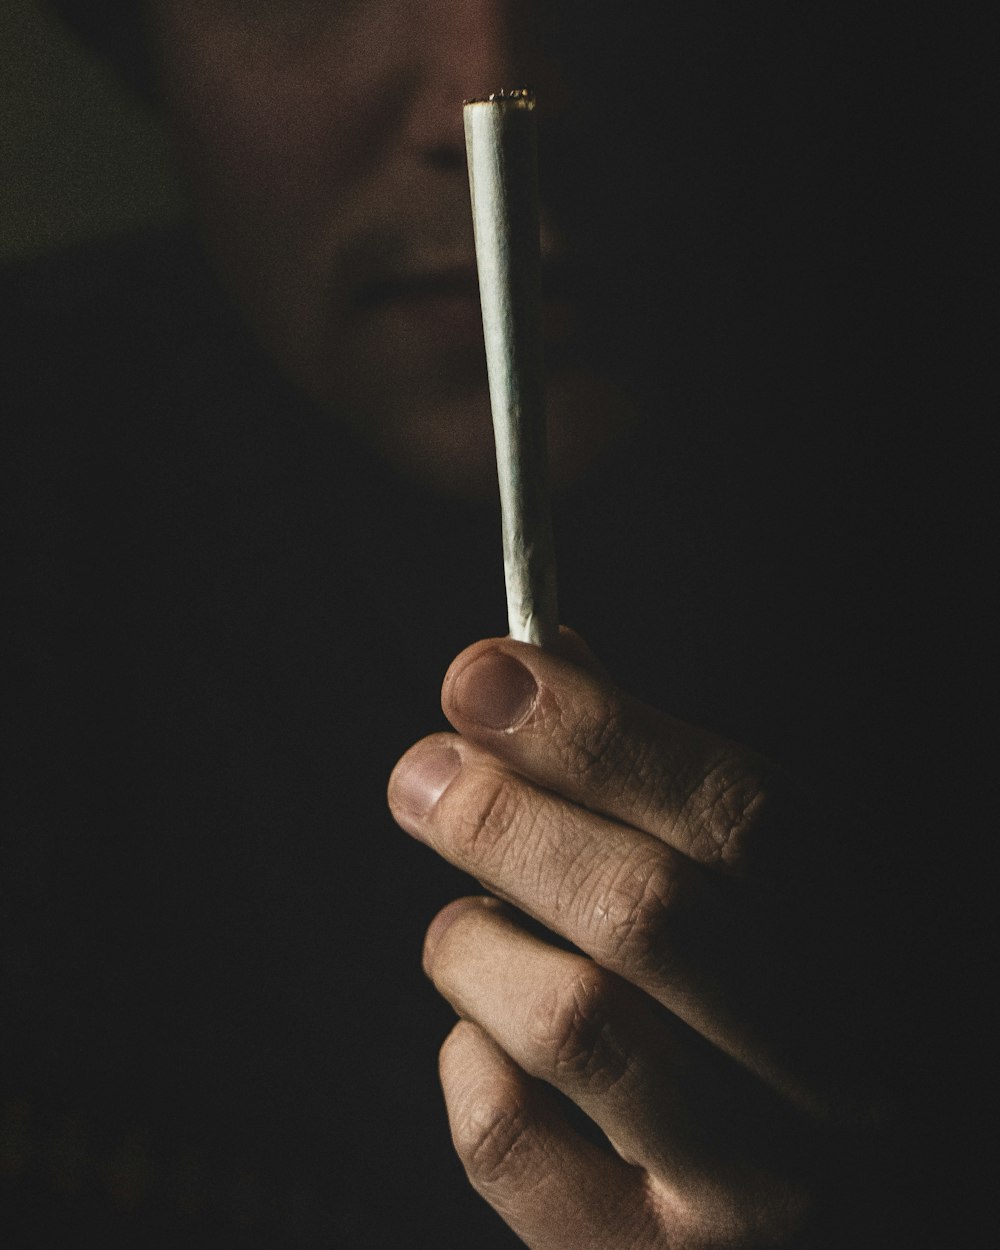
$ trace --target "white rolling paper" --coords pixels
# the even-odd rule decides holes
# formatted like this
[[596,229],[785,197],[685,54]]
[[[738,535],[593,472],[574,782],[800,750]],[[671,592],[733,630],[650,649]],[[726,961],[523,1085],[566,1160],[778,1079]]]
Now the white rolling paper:
[[502,517],[503,551],[510,637],[544,646],[553,642],[558,634],[555,568],[548,483],[541,315],[541,280],[535,100],[529,91],[513,91],[466,103],[463,110],[490,394],[496,449]]

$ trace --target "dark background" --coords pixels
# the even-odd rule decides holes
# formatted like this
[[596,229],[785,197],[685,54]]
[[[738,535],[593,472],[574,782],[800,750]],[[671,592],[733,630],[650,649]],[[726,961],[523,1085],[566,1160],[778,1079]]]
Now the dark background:
[[31,0],[1,0],[0,15],[0,263],[141,224],[170,220],[180,212],[179,195],[173,180],[162,139],[148,110],[116,81],[43,7]]

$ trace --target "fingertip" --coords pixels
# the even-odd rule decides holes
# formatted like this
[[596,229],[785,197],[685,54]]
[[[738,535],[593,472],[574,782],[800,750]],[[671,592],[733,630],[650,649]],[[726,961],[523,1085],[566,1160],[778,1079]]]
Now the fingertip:
[[449,719],[477,726],[488,731],[509,731],[525,723],[531,716],[538,694],[538,681],[522,657],[523,649],[512,650],[509,640],[491,640],[483,644],[473,646],[456,659],[446,677],[442,692],[442,708]]
[[442,684],[441,703],[446,715],[453,700],[453,693],[456,682],[464,670],[478,659],[484,652],[501,648],[505,642],[510,642],[509,638],[489,637],[476,641],[465,648],[454,657],[446,671]]
[[553,647],[543,649],[507,637],[480,640],[464,650],[453,660],[444,678],[441,697],[442,710],[452,723],[464,722],[492,731],[510,731],[528,722],[536,705],[542,676],[553,677],[555,672],[544,656],[555,658],[603,681],[610,680],[609,674],[580,635],[567,626],[561,626],[558,639]]
[[451,770],[452,774],[461,762],[460,749],[460,739],[454,733],[440,732],[428,736],[415,743],[397,760],[386,783],[386,800],[391,812],[396,816],[401,803],[406,806],[405,793],[419,765],[433,761],[438,761],[439,781],[441,764],[446,758],[454,757],[454,766]]
[[493,896],[474,895],[460,898],[452,901],[439,911],[429,926],[424,939],[422,962],[425,973],[430,977],[434,957],[443,937],[455,921],[470,911],[503,911],[504,905]]
[[439,1054],[439,1070],[442,1084],[446,1090],[462,1088],[471,1083],[479,1075],[483,1061],[512,1063],[481,1027],[471,1020],[460,1018],[443,1041]]

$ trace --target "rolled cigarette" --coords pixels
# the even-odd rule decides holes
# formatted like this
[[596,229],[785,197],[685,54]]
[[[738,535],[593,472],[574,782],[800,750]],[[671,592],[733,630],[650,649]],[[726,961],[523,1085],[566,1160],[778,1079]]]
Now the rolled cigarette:
[[466,102],[463,110],[478,271],[501,505],[503,552],[510,637],[545,646],[558,636],[555,566],[548,484],[541,318],[541,291],[535,102],[531,92],[519,90]]

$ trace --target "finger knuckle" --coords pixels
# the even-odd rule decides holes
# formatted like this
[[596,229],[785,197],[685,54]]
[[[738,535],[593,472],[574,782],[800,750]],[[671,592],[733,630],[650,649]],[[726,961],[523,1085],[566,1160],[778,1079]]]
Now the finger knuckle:
[[563,744],[561,762],[565,771],[588,790],[602,793],[627,789],[631,779],[639,767],[625,730],[625,714],[621,699],[612,692],[598,698],[582,714],[575,707],[572,716],[560,709],[559,741]]
[[583,1087],[594,1092],[606,1091],[621,1078],[627,1067],[627,1058],[616,1039],[613,1024],[615,1013],[614,993],[609,976],[595,965],[585,964],[568,979],[544,992],[535,1001],[528,1027],[529,1037],[537,1058],[538,1075],[560,1086]]
[[617,968],[634,972],[660,970],[669,959],[680,908],[679,873],[666,851],[644,849],[641,855],[629,857],[618,869],[598,898],[592,911],[601,930],[599,940],[603,958]]
[[479,1091],[478,1096],[468,1102],[452,1127],[455,1148],[472,1184],[479,1190],[492,1190],[518,1180],[527,1170],[527,1160],[533,1153],[533,1128],[527,1108],[508,1093]]
[[453,837],[458,854],[469,864],[478,864],[502,854],[512,828],[520,824],[525,813],[525,801],[520,787],[512,778],[482,776],[474,786],[470,800],[463,805],[456,818]]
[[744,874],[759,849],[763,816],[769,797],[768,771],[763,763],[744,753],[728,751],[716,757],[705,770],[689,797],[683,817],[688,829],[688,852],[700,862],[733,874]]

